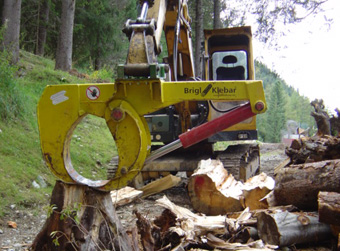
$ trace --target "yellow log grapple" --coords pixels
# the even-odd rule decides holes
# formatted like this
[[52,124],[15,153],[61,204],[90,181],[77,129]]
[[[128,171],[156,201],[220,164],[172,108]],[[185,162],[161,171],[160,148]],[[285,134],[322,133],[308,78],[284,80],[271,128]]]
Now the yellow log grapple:
[[[187,147],[209,137],[215,133],[240,122],[266,110],[265,98],[261,81],[249,80],[238,80],[194,81],[190,80],[178,81],[168,81],[164,76],[164,67],[154,62],[150,62],[150,57],[146,57],[148,62],[133,62],[131,54],[128,61],[121,69],[121,75],[114,83],[96,84],[75,84],[51,85],[47,86],[38,105],[38,119],[42,152],[45,160],[52,173],[59,179],[68,183],[79,183],[107,191],[126,186],[143,168],[144,163],[160,156],[181,146]],[[119,157],[118,168],[114,178],[106,180],[91,180],[80,175],[72,165],[70,155],[70,144],[73,131],[83,118],[89,114],[104,118],[116,144]],[[169,106],[189,101],[193,102],[206,100],[220,101],[224,100],[233,101],[246,101],[246,103],[217,118],[199,126],[183,132],[176,141],[153,152],[151,150],[151,139],[149,127],[144,116]],[[146,14],[142,12],[141,17],[142,21],[129,23],[131,31],[130,43],[135,45],[134,34],[138,34],[139,39],[148,37],[155,38],[157,32],[148,33],[151,27],[155,22],[145,22]],[[188,25],[183,20],[183,13],[186,9],[184,0],[181,8],[167,5],[165,1],[155,1],[152,8],[158,8],[156,13],[164,13],[168,11],[158,11],[166,7],[175,13],[181,12],[180,19],[174,18],[174,23],[179,20],[182,26]],[[143,59],[147,54],[145,41],[155,41],[155,39],[142,39]],[[126,76],[132,74],[137,71],[137,77]],[[155,51],[159,50],[156,45],[152,45]],[[178,60],[182,60],[183,56],[177,56]],[[179,77],[184,73],[178,72]],[[181,69],[181,62],[177,64]],[[149,13],[155,13],[154,9]],[[135,50],[133,55],[137,56]],[[149,3],[145,2],[144,6]],[[131,47],[129,51],[133,51]],[[180,55],[180,51],[176,54]]]

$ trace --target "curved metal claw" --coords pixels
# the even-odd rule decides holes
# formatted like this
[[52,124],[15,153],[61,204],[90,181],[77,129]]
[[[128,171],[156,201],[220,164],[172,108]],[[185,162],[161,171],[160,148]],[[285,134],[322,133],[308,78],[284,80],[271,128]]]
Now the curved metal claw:
[[[139,115],[131,105],[126,101],[119,99],[112,100],[112,94],[116,91],[113,84],[109,85],[75,85],[47,86],[38,106],[38,118],[42,150],[47,164],[53,174],[63,181],[69,183],[78,183],[97,188],[101,190],[113,190],[127,185],[138,173],[142,168],[151,144],[148,127],[143,117]],[[81,176],[73,167],[70,155],[70,144],[73,131],[86,114],[92,114],[104,118],[115,140],[119,156],[119,162],[118,169],[114,178],[110,180],[98,180],[94,181]],[[111,94],[110,98],[107,94]]]

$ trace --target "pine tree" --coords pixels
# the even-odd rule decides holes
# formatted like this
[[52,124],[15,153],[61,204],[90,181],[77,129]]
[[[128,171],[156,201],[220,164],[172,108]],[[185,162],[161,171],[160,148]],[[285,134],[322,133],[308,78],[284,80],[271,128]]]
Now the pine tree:
[[266,123],[266,132],[265,139],[267,142],[271,142],[276,143],[281,142],[281,137],[282,131],[285,127],[286,118],[285,113],[285,102],[284,93],[281,82],[277,81],[272,87],[268,99],[268,112],[267,110],[268,115]]

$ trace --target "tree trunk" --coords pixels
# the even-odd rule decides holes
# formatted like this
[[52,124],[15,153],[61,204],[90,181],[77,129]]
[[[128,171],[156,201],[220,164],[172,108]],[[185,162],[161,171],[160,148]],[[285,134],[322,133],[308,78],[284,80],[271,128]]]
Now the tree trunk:
[[50,7],[49,0],[43,0],[43,3],[41,8],[39,12],[39,22],[37,38],[36,53],[36,55],[43,56],[46,42],[47,30],[47,28],[49,20],[49,15]]
[[218,160],[200,160],[198,167],[188,181],[188,191],[194,209],[199,212],[209,215],[218,215],[230,212],[240,211],[247,207],[251,210],[267,208],[269,206],[264,202],[260,200],[269,193],[274,187],[274,180],[264,174],[264,173],[249,179],[244,183],[235,180],[235,178],[224,169],[223,164]]
[[268,214],[263,212],[258,214],[257,219],[257,224],[259,237],[266,243],[274,245],[277,245],[281,247],[288,246],[295,244],[316,242],[328,239],[331,237],[331,230],[328,224],[321,223],[318,221],[318,217],[305,214],[301,213],[297,214],[286,212],[280,212],[273,214]]
[[214,0],[214,29],[218,29],[222,28],[222,24],[220,16],[221,8],[221,4],[220,0]]
[[72,185],[57,181],[52,194],[50,208],[54,210],[46,221],[42,229],[35,239],[32,245],[32,250],[125,250],[133,250],[131,241],[122,227],[113,205],[109,192],[102,192],[86,186],[76,184]]
[[62,2],[61,25],[58,40],[55,69],[58,70],[69,71],[72,66],[72,47],[74,19],[75,9],[75,4],[76,0],[63,0]]
[[275,200],[278,205],[287,205],[291,204],[301,209],[310,209],[317,210],[317,199],[319,191],[329,191],[340,192],[340,159],[336,160],[332,160],[288,166],[277,171],[276,178],[275,177],[276,185],[274,190]]
[[324,104],[322,99],[318,100],[319,99],[316,99],[311,102],[311,104],[315,111],[313,112],[311,112],[311,116],[313,116],[317,125],[318,130],[317,134],[318,136],[329,135],[331,134],[330,127],[330,118],[327,112],[324,110],[325,108]]
[[203,35],[203,19],[202,4],[202,0],[197,0],[196,3],[196,18],[195,23],[196,21],[195,32],[196,36],[195,41],[195,67],[196,77],[202,77],[202,69],[201,54],[201,50]]
[[21,0],[5,0],[4,5],[2,17],[2,22],[6,27],[3,40],[3,45],[1,45],[1,50],[5,49],[11,53],[11,61],[14,65],[18,62],[19,58],[19,44],[20,28],[21,6]]
[[319,217],[319,221],[322,222],[334,225],[336,225],[340,226],[340,193],[330,192],[320,192],[318,195],[318,205]]

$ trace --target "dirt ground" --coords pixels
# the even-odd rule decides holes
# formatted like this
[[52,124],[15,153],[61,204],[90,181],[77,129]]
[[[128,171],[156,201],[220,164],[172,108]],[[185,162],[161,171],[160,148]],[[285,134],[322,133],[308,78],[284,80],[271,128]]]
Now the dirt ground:
[[[15,205],[11,205],[11,213],[0,219],[0,250],[16,251],[19,250],[26,250],[32,242],[42,227],[47,218],[46,211],[35,208],[23,210],[17,210]],[[191,203],[186,188],[186,179],[183,179],[180,185],[158,194],[149,197],[145,199],[139,199],[128,205],[117,208],[117,213],[124,228],[128,230],[134,226],[136,220],[133,211],[136,210],[145,216],[151,219],[159,215],[164,209],[155,205],[155,201],[165,195],[174,203],[177,205],[191,209]],[[261,171],[266,173],[272,177],[274,168],[287,157],[284,152],[285,146],[281,144],[261,144]],[[7,221],[12,221],[17,224],[17,228],[11,228],[7,226]],[[328,249],[309,249],[312,250],[330,250]]]

